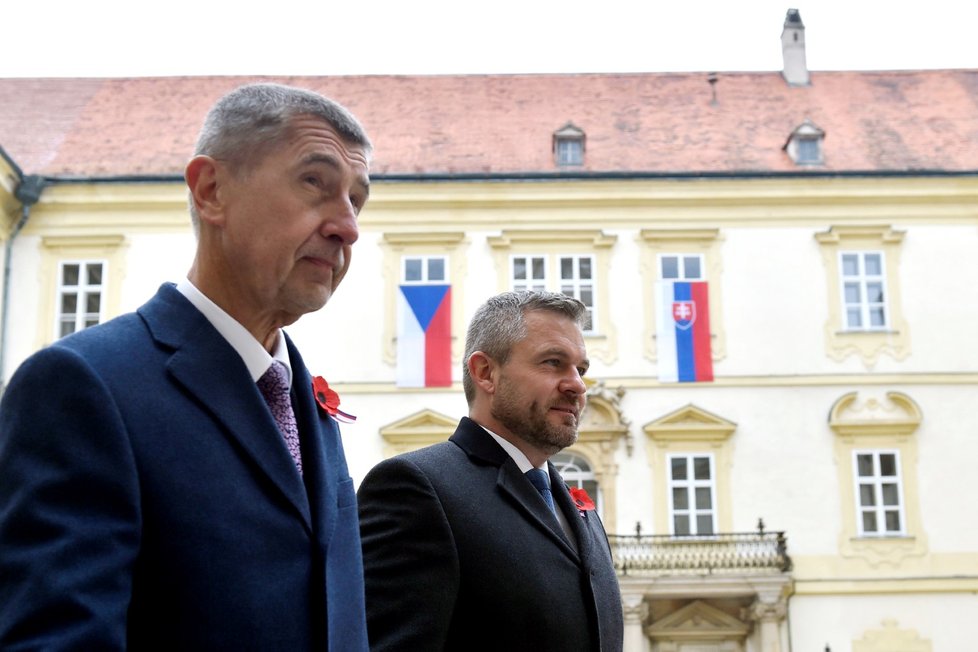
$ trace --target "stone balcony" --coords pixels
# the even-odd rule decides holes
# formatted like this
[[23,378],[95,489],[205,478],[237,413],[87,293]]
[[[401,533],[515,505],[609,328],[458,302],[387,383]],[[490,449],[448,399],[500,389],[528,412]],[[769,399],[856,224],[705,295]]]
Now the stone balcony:
[[625,620],[625,652],[661,652],[683,649],[683,645],[701,645],[705,649],[740,651],[751,648],[779,652],[785,649],[787,601],[793,590],[792,563],[787,551],[787,539],[784,532],[766,532],[761,522],[757,531],[745,533],[722,533],[703,536],[642,535],[640,531],[633,535],[608,535],[614,564],[619,576]]
[[784,532],[731,533],[701,536],[643,535],[608,535],[616,570],[622,576],[663,576],[674,575],[787,573],[791,568]]

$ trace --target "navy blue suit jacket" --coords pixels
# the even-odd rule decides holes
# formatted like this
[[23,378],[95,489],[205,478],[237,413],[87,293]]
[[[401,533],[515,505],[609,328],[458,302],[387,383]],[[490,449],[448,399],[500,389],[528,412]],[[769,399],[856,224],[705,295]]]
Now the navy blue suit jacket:
[[557,652],[620,652],[623,644],[623,615],[619,589],[606,535],[595,511],[580,515],[555,467],[549,466],[555,502],[569,521],[577,543],[575,551],[542,498],[509,455],[476,422],[464,417],[449,441],[382,461],[365,478],[358,491],[365,568],[368,628],[372,651]]
[[66,338],[37,353],[20,365],[0,403],[0,649],[330,650],[345,652],[366,650],[362,565],[355,495],[335,421],[317,409],[311,390],[311,376],[290,340],[288,346],[294,377],[292,398],[300,431],[305,476],[300,478],[271,415],[238,353],[171,284],[136,312]]

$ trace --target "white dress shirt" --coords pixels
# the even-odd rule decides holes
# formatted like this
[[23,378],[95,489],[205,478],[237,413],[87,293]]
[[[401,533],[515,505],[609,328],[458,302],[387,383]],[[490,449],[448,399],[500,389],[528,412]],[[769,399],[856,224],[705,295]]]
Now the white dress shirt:
[[177,284],[176,289],[196,307],[242,358],[254,382],[258,381],[271,365],[273,359],[281,362],[286,366],[289,387],[292,383],[292,371],[287,349],[281,329],[278,330],[273,355],[269,354],[258,340],[243,326],[196,288],[189,279],[184,279]]
[[[507,452],[517,465],[523,474],[534,468],[538,468],[544,471],[548,484],[550,481],[549,469],[546,461],[539,467],[534,467],[523,452],[513,444],[490,430],[482,426],[485,431]],[[555,508],[556,516],[567,539],[573,548],[577,551],[577,545],[576,536],[570,526],[562,510],[556,506],[556,499],[555,501]]]

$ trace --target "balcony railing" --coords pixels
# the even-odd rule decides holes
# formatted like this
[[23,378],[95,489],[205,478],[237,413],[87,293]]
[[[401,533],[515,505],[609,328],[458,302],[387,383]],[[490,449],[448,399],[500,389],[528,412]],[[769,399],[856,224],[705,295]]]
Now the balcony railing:
[[761,531],[748,533],[731,533],[702,536],[643,535],[609,535],[615,569],[622,575],[650,575],[768,573],[787,572],[792,567],[786,548],[786,539],[783,532],[767,532]]

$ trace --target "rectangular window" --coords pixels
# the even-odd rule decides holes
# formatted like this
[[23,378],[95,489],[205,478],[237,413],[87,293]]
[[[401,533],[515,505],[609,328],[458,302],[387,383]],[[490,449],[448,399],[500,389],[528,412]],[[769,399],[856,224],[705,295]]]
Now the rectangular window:
[[582,331],[587,332],[594,332],[594,307],[595,295],[593,271],[594,267],[594,258],[588,254],[581,256],[563,256],[559,257],[560,281],[560,292],[564,294],[578,299],[587,307],[586,314]]
[[797,140],[797,163],[816,163],[820,162],[820,140],[812,138],[801,138]]
[[403,258],[402,282],[406,284],[445,283],[449,280],[447,274],[447,261],[445,256],[412,256]]
[[660,278],[664,280],[694,281],[705,280],[703,269],[703,256],[699,254],[662,254],[659,256]]
[[709,454],[684,455],[680,454],[671,454],[666,457],[669,465],[669,501],[671,532],[674,536],[706,536],[716,534],[715,490],[713,463],[713,456]]
[[62,337],[96,324],[100,323],[102,316],[103,274],[105,263],[100,261],[73,261],[59,263],[57,307],[57,337]]
[[575,166],[583,164],[583,140],[579,139],[568,139],[558,139],[556,143],[556,156],[558,166]]
[[840,253],[840,268],[842,291],[843,311],[845,315],[845,329],[850,331],[881,330],[888,326],[883,252],[878,251],[862,252],[846,251]]
[[512,291],[543,291],[547,289],[546,256],[511,256]]
[[900,536],[904,534],[904,521],[899,456],[898,451],[854,451],[854,458],[857,506],[858,535],[867,537]]
[[[511,270],[511,290],[516,291],[546,291],[559,292],[579,300],[587,307],[581,330],[586,334],[592,334],[597,331],[596,284],[596,271],[595,256],[588,254],[581,255],[515,255],[510,257]],[[556,282],[549,280],[557,275]],[[551,265],[556,265],[555,275]]]

